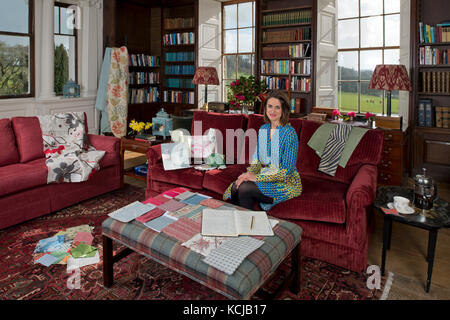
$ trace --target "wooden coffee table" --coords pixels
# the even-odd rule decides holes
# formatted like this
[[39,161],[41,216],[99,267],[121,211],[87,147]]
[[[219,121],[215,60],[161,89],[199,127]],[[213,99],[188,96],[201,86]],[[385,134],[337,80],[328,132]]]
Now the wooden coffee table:
[[[301,280],[301,263],[300,246],[302,229],[298,225],[279,219],[279,223],[274,228],[274,236],[263,238],[264,244],[246,258],[232,275],[228,275],[216,269],[202,261],[204,256],[181,245],[180,241],[163,233],[159,233],[134,220],[128,223],[123,223],[108,217],[102,224],[103,246],[103,274],[105,287],[111,287],[114,281],[113,272],[113,265],[121,259],[134,252],[141,254],[231,299],[249,299],[272,277],[282,262],[291,257],[291,271],[283,283],[274,293],[271,298],[276,297],[290,285],[290,290],[295,294],[299,293]],[[113,255],[113,240],[127,247]]]

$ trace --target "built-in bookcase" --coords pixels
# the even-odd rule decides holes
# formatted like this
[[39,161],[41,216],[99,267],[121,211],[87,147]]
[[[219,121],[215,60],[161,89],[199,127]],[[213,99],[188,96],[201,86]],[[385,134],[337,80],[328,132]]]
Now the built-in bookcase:
[[285,0],[277,1],[260,1],[258,12],[258,58],[259,64],[257,68],[261,80],[265,81],[269,89],[278,89],[286,92],[291,102],[291,112],[295,114],[305,114],[311,112],[314,99],[314,59],[315,29],[316,0],[290,1]]

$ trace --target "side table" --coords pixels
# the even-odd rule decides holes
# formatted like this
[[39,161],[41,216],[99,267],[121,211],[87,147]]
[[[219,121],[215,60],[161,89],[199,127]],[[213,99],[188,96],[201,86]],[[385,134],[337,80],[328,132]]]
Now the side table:
[[130,138],[123,137],[121,140],[120,157],[121,155],[121,183],[120,185],[122,189],[124,185],[124,178],[123,180],[124,175],[130,176],[134,178],[142,180],[146,180],[146,177],[136,175],[133,170],[124,170],[124,158],[126,150],[131,151],[138,153],[146,154],[149,148],[153,145],[170,142],[170,138],[168,139],[159,139],[150,142],[148,141],[137,140]]
[[381,272],[383,276],[385,273],[386,251],[390,249],[392,230],[392,222],[394,221],[415,227],[421,228],[429,231],[428,250],[426,259],[428,262],[428,271],[426,287],[427,294],[430,289],[437,237],[439,229],[450,227],[450,220],[449,205],[447,201],[439,198],[435,198],[433,208],[429,210],[424,210],[414,207],[416,212],[413,214],[403,215],[385,214],[381,208],[387,208],[387,204],[393,201],[393,196],[401,196],[407,198],[411,201],[411,206],[414,206],[413,202],[414,196],[414,190],[403,187],[391,186],[393,187],[378,187],[377,194],[374,204],[374,208],[379,212],[384,215],[383,238],[382,259]]

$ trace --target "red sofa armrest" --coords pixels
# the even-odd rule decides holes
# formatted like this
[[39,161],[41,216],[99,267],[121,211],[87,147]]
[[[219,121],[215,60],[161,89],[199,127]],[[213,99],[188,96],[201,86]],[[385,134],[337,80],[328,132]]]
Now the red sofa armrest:
[[378,168],[373,165],[363,165],[359,170],[355,176],[347,192],[346,199],[346,203],[348,208],[353,207],[365,208],[372,204],[375,198],[377,185]]
[[105,136],[92,134],[88,134],[88,137],[90,145],[94,147],[94,148],[98,150],[105,151],[108,153],[115,153],[119,155],[120,153],[120,139],[115,137],[109,136]]
[[162,161],[162,158],[161,145],[159,144],[150,147],[147,152],[147,155],[149,168],[152,166],[156,165],[157,163]]

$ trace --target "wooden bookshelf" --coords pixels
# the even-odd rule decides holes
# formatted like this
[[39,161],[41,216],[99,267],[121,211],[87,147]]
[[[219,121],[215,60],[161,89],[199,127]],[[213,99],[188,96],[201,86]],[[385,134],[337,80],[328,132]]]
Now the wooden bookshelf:
[[[307,114],[311,112],[314,104],[314,55],[316,24],[316,0],[267,0],[257,2],[257,15],[256,19],[257,25],[257,64],[256,68],[257,76],[269,84],[274,77],[278,84],[269,86],[269,88],[285,91],[294,107],[291,111],[295,111],[295,100],[301,100],[301,110],[297,110],[296,114]],[[269,72],[263,67],[263,63],[275,64],[280,61],[289,61],[288,70]],[[310,73],[300,72],[293,72],[291,65],[298,63],[304,64],[308,61]],[[308,90],[300,90],[291,86],[294,79],[299,80],[300,84],[307,83]],[[291,54],[290,46],[297,46],[303,53],[295,56]],[[287,89],[285,86],[287,81]]]
[[[411,6],[411,54],[411,64],[413,88],[410,101],[410,126],[412,133],[412,142],[410,150],[412,157],[411,175],[419,174],[422,168],[427,168],[429,173],[436,181],[450,182],[450,161],[449,157],[450,151],[450,128],[436,127],[435,108],[442,106],[446,107],[450,106],[450,93],[446,86],[448,81],[446,77],[440,84],[433,84],[433,73],[436,79],[450,71],[450,64],[431,64],[437,62],[431,61],[430,65],[424,58],[424,52],[425,48],[444,50],[450,49],[450,42],[443,42],[436,38],[433,43],[421,41],[420,28],[420,22],[425,25],[434,26],[445,21],[450,21],[450,2],[446,0],[433,0],[433,5],[429,5],[428,1],[420,0],[411,0]],[[419,103],[425,99],[432,100],[431,122],[423,126],[422,117],[427,115],[419,111]],[[426,78],[429,73],[430,79]]]
[[198,0],[187,2],[177,5],[176,1],[172,6],[165,6],[162,10],[161,28],[162,44],[162,60],[161,101],[167,112],[172,113],[177,115],[181,115],[183,110],[195,108],[198,97],[197,86],[192,84],[193,79],[197,63],[198,39],[197,25],[198,23]]

